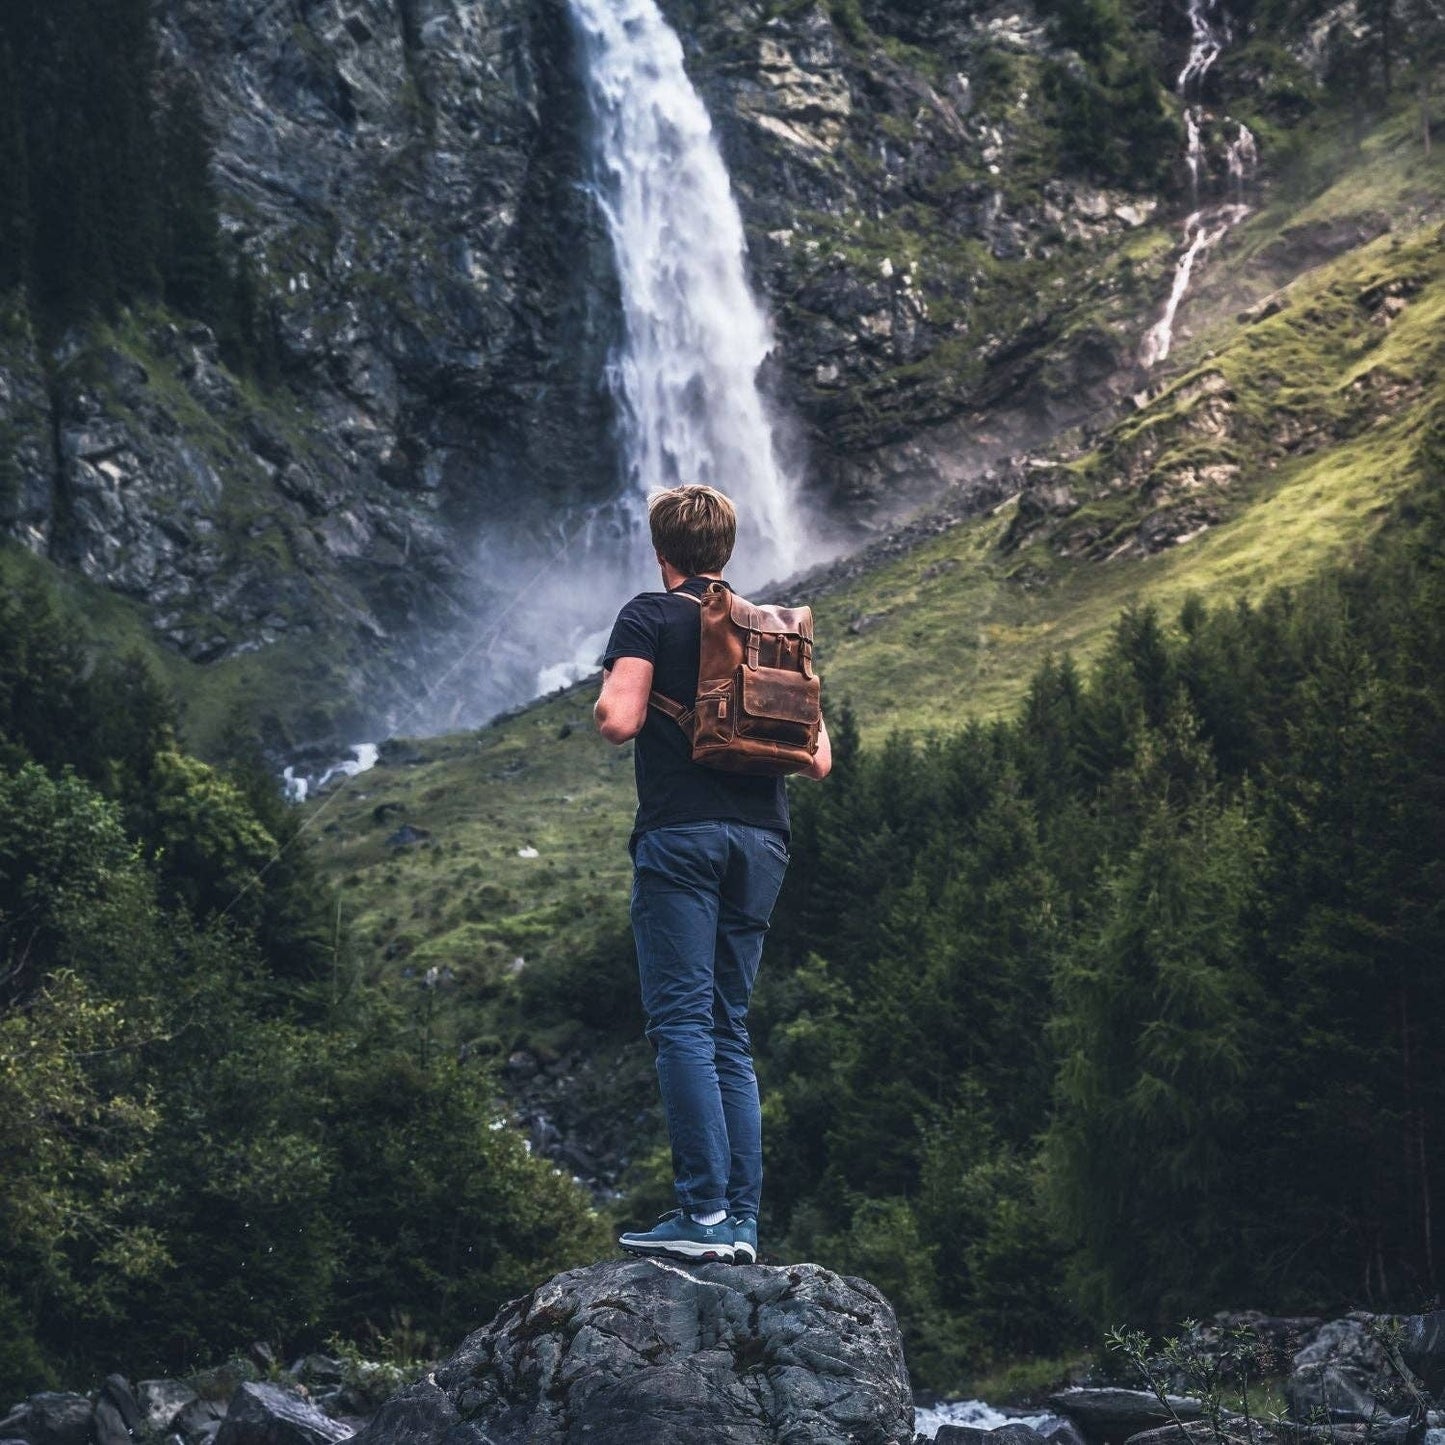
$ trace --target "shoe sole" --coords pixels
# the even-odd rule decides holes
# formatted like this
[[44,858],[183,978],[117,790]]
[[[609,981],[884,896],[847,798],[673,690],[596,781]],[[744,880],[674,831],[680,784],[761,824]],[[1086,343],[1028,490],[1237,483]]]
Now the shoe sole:
[[665,1245],[642,1245],[619,1240],[619,1246],[626,1252],[637,1256],[673,1258],[686,1262],[711,1262],[734,1263],[735,1253],[730,1247],[725,1250],[713,1245],[695,1244],[685,1241],[679,1241]]
[[738,1264],[756,1264],[756,1253],[746,1246],[735,1246],[733,1263]]

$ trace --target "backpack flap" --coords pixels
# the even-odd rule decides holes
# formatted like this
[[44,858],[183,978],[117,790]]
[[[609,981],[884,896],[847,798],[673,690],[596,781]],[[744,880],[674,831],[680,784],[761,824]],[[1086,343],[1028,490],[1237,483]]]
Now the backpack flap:
[[756,735],[781,744],[788,744],[814,750],[820,710],[820,684],[816,676],[804,677],[798,670],[764,667],[744,667],[739,674],[739,717],[736,728],[743,735]]

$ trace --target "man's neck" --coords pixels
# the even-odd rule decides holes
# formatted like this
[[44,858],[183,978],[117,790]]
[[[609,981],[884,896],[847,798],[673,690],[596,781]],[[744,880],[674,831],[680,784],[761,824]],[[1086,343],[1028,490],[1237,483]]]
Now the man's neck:
[[722,580],[722,572],[689,574],[679,571],[666,561],[660,561],[661,572],[664,589],[668,591],[674,591],[692,576],[704,577],[711,580]]

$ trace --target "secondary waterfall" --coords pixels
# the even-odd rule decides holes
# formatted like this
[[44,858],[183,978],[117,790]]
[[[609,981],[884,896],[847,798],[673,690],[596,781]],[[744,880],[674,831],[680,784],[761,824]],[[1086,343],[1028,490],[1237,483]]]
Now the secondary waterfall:
[[780,578],[797,568],[802,548],[791,481],[780,464],[756,376],[772,345],[770,326],[747,281],[744,228],[706,108],[686,75],[681,44],[652,0],[569,0],[583,44],[588,94],[594,116],[598,197],[606,216],[617,262],[626,333],[612,379],[624,418],[624,448],[631,498],[638,514],[647,491],[683,483],[713,484],[738,501],[741,532],[733,571],[742,587]]
[[1171,349],[1176,314],[1190,284],[1196,264],[1249,212],[1243,192],[1257,165],[1257,146],[1253,134],[1241,122],[1235,138],[1228,143],[1226,159],[1233,197],[1223,203],[1202,207],[1200,197],[1205,157],[1204,130],[1207,115],[1199,97],[1206,77],[1232,37],[1227,18],[1218,14],[1219,0],[1189,0],[1188,16],[1191,29],[1190,51],[1176,82],[1176,91],[1185,103],[1186,163],[1190,178],[1191,208],[1183,226],[1183,248],[1162,314],[1145,337],[1140,353],[1140,364],[1147,369],[1166,359]]

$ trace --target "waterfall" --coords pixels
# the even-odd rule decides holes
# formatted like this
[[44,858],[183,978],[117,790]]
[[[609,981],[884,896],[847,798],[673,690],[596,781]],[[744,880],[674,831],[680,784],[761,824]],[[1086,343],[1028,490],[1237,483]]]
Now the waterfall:
[[594,673],[616,611],[629,596],[660,585],[645,522],[645,497],[655,489],[692,481],[714,485],[737,501],[741,526],[729,577],[743,590],[784,579],[822,550],[799,524],[796,488],[778,456],[757,373],[773,346],[769,322],[747,281],[745,231],[707,111],[685,73],[681,43],[651,0],[569,0],[592,123],[591,189],[606,221],[618,277],[624,334],[606,376],[617,400],[624,476],[620,495],[600,506],[557,513],[547,536],[526,522],[498,521],[479,542],[475,567],[486,593],[464,663],[417,709],[424,732],[464,726]]
[[780,578],[797,568],[802,549],[792,482],[780,464],[756,375],[773,345],[768,320],[748,285],[744,228],[706,108],[686,75],[681,44],[652,0],[569,0],[582,43],[595,136],[596,188],[615,252],[626,331],[611,379],[621,407],[629,493],[636,514],[649,491],[682,483],[713,484],[739,503],[740,529],[734,570],[742,586]]
[[1174,322],[1197,265],[1249,211],[1242,197],[1258,162],[1257,141],[1246,125],[1239,124],[1237,136],[1226,148],[1226,160],[1233,196],[1232,202],[1201,207],[1200,195],[1205,157],[1204,140],[1205,108],[1198,97],[1205,79],[1233,36],[1226,17],[1218,15],[1218,0],[1189,0],[1188,12],[1191,34],[1190,51],[1176,81],[1176,91],[1183,101],[1186,138],[1185,161],[1190,180],[1191,208],[1183,227],[1183,249],[1177,262],[1171,289],[1161,315],[1147,333],[1140,350],[1140,365],[1147,370],[1167,358],[1172,347]]

